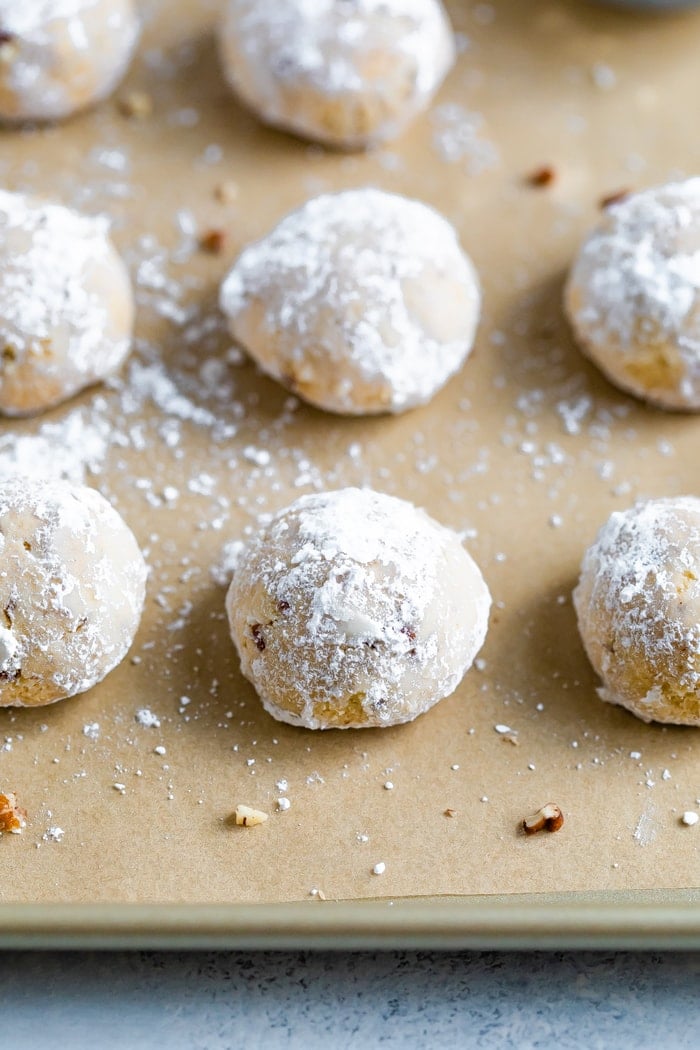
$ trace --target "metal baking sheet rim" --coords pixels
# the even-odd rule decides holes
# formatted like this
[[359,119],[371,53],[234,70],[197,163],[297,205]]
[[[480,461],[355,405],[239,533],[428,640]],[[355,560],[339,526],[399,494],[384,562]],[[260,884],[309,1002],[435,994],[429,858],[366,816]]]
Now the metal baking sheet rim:
[[407,948],[460,949],[664,949],[675,950],[700,948],[700,889],[676,891],[630,891],[624,894],[588,893],[386,899],[279,903],[194,905],[101,903],[97,904],[0,904],[0,948],[45,949],[215,949],[334,949],[349,950]]

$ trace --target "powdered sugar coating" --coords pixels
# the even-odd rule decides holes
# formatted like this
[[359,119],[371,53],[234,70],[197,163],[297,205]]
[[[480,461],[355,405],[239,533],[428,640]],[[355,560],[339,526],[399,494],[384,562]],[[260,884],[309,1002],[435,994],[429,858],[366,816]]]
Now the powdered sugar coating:
[[700,726],[700,499],[688,496],[644,501],[623,512],[613,513],[584,557],[574,600],[582,640],[594,668],[604,682],[599,694],[603,700],[626,707],[643,720]]
[[478,568],[455,535],[406,501],[368,490],[348,489],[304,496],[282,511],[244,548],[225,601],[232,635],[240,656],[242,672],[252,681],[266,709],[279,720],[313,729],[385,726],[408,722],[454,691],[485,639],[491,597]]
[[583,349],[615,383],[630,392],[669,409],[700,410],[700,176],[634,194],[606,210],[601,223],[583,245],[570,273],[565,296],[566,308],[577,337]]
[[233,89],[264,121],[312,138],[348,148],[363,147],[396,136],[415,115],[426,107],[454,61],[454,43],[449,21],[440,0],[227,0],[220,28],[220,45],[224,71]]
[[230,331],[264,370],[310,402],[331,411],[353,414],[399,412],[429,400],[461,365],[471,349],[480,309],[480,291],[474,267],[460,247],[454,228],[434,210],[419,202],[370,187],[316,197],[283,219],[269,235],[245,249],[222,284],[220,303],[230,320]]
[[0,0],[0,120],[17,121],[62,119],[110,94],[125,72],[138,40],[139,24],[132,0]]
[[0,190],[0,413],[20,416],[40,411],[67,398],[116,370],[129,352],[133,319],[133,300],[128,273],[107,236],[107,225],[103,220],[87,218],[57,204],[39,202],[25,196]]
[[14,478],[0,482],[0,706],[41,706],[85,691],[97,683],[123,659],[136,633],[144,601],[146,566],[135,539],[119,515],[97,491],[82,486]]

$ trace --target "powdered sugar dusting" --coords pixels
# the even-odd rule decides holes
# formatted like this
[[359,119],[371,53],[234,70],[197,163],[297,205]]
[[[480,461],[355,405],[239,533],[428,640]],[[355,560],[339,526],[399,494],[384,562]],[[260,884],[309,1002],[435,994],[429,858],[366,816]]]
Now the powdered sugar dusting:
[[134,538],[112,507],[94,490],[64,483],[11,478],[0,483],[0,526],[6,570],[0,578],[0,601],[7,633],[2,640],[2,671],[0,675],[0,706],[20,706],[47,703],[87,690],[121,661],[131,643],[143,607],[146,567]]
[[[331,94],[362,88],[363,82],[358,55],[377,47],[378,38],[390,39],[396,50],[410,56],[415,62],[415,88],[418,93],[428,93],[443,73],[444,56],[435,50],[434,40],[445,34],[445,16],[440,4],[432,0],[355,0],[350,4],[340,5],[334,0],[236,0],[228,6],[237,11],[238,27],[254,57],[259,59],[268,55],[277,75],[286,79],[304,76]],[[327,61],[328,46],[335,46],[331,61]]]
[[566,298],[572,322],[593,356],[615,379],[623,365],[615,358],[659,346],[672,356],[678,372],[674,391],[655,391],[653,378],[646,382],[629,370],[623,385],[642,395],[652,395],[673,407],[700,407],[700,176],[631,195],[607,210],[600,224],[584,244],[571,272]]
[[[319,196],[285,218],[267,237],[245,249],[221,287],[221,306],[231,319],[231,330],[235,337],[246,324],[246,310],[253,304],[263,304],[267,332],[258,333],[261,346],[247,346],[265,370],[279,379],[294,376],[305,396],[327,408],[343,412],[399,411],[427,400],[460,365],[471,348],[480,302],[478,283],[472,264],[460,248],[454,229],[432,209],[419,202],[371,188]],[[433,295],[436,316],[453,305],[455,297],[461,300],[461,319],[443,340],[433,330],[433,319],[412,303],[414,284],[427,282]],[[269,332],[278,336],[277,357],[269,349]]]
[[237,540],[233,540],[225,544],[218,559],[213,563],[210,569],[210,576],[215,583],[220,586],[229,586],[233,573],[236,568],[244,547],[243,541]]
[[5,434],[0,436],[0,479],[9,475],[18,475],[25,478],[59,478],[78,484],[83,482],[88,471],[97,473],[101,468],[113,436],[113,428],[110,422],[96,411],[89,413],[82,409],[74,410],[59,421],[42,424],[34,434]]
[[[369,138],[383,139],[393,134],[428,101],[454,61],[454,42],[447,17],[439,0],[358,0],[340,4],[333,0],[228,0],[224,18],[224,32],[249,68],[245,74],[232,63],[228,73],[235,88],[243,78],[252,80],[259,104],[266,119],[297,125],[297,130],[312,132],[301,113],[289,115],[285,91],[305,89],[332,99],[372,97],[375,91],[385,107],[391,96],[392,82],[401,70],[399,104],[387,112],[381,125],[370,132]],[[367,72],[378,65],[384,72],[375,85],[376,72]]]
[[700,724],[700,499],[691,496],[645,501],[626,511],[613,513],[582,561],[581,581],[573,595],[582,635],[593,664],[605,683],[599,694],[605,700],[631,708],[641,719]]
[[[562,890],[651,885],[680,885],[694,856],[694,828],[675,828],[676,816],[697,807],[693,732],[666,732],[598,702],[574,637],[567,581],[587,530],[641,493],[694,492],[693,420],[654,415],[596,379],[573,352],[561,323],[556,273],[569,262],[573,232],[601,194],[637,183],[642,169],[693,168],[693,143],[669,94],[693,73],[669,62],[655,82],[668,152],[661,159],[658,121],[634,119],[637,83],[625,70],[621,40],[576,38],[581,79],[570,91],[571,47],[552,48],[545,63],[502,64],[517,41],[522,4],[500,5],[494,23],[482,31],[474,4],[450,3],[456,25],[474,39],[434,110],[402,147],[365,156],[335,155],[259,131],[226,100],[211,61],[211,28],[219,3],[188,3],[184,22],[168,0],[142,0],[149,36],[129,88],[150,92],[154,113],[140,122],[108,104],[61,128],[6,132],[0,184],[113,216],[115,235],[134,276],[139,305],[134,355],[118,377],[43,417],[1,424],[3,463],[17,440],[27,471],[90,477],[137,531],[152,569],[150,597],[136,648],[106,686],[46,712],[3,710],[0,750],[3,779],[30,807],[32,837],[12,843],[18,899],[38,899],[53,881],[65,899],[85,899],[84,862],[101,870],[102,896],[120,900],[134,895],[133,871],[142,872],[139,893],[188,901],[226,898],[234,882],[241,900],[296,898],[318,885],[328,897],[364,895],[374,861],[386,861],[386,894],[414,893],[415,837],[402,832],[411,812],[429,892],[507,892],[551,887],[553,839],[514,867],[512,822],[548,797],[553,775],[570,787],[577,836],[593,858],[588,866],[557,865]],[[488,647],[456,696],[413,727],[344,739],[288,729],[269,719],[240,675],[223,619],[223,593],[240,543],[297,493],[367,484],[423,504],[462,535],[488,575],[496,609]],[[212,298],[230,259],[297,200],[372,180],[384,188],[431,199],[478,250],[489,292],[480,354],[430,408],[392,421],[323,418],[262,378],[231,340]],[[287,842],[290,865],[259,865],[258,843],[233,841],[216,819],[239,799],[270,812],[268,846]],[[589,107],[593,58],[615,63],[628,121]],[[516,87],[532,77],[538,96],[549,99],[547,121],[528,124],[527,151],[513,153],[509,132],[529,108]],[[661,815],[657,843],[641,851],[630,837],[646,799],[653,797]],[[521,174],[550,161],[558,172],[552,188],[541,193],[520,182]],[[194,833],[205,879],[192,879],[181,861],[182,843]],[[198,235],[212,227],[226,232],[226,248],[217,258],[198,251]],[[599,822],[585,802],[614,797],[616,820]],[[563,5],[549,4],[536,24],[539,48]],[[65,827],[65,849],[41,843],[44,828]],[[144,705],[159,715],[161,728],[144,728],[133,716]],[[238,198],[223,205],[213,193],[233,177]],[[120,843],[120,862],[104,864],[105,835]],[[492,729],[496,724],[518,728],[518,746]],[[493,167],[492,142],[510,163]],[[289,798],[291,810],[276,815],[276,798]],[[78,412],[78,421],[65,430],[52,428]],[[448,849],[456,864],[434,864]],[[592,163],[604,141],[605,164]]]
[[490,599],[481,574],[453,534],[404,501],[367,490],[347,489],[302,497],[273,520],[243,551],[226,601],[244,672],[253,681],[266,707],[279,719],[314,728],[396,724],[413,718],[453,691],[484,640]]
[[[110,373],[119,365],[130,348],[130,295],[124,270],[107,237],[107,223],[101,218],[87,218],[57,204],[43,203],[0,189],[0,399],[0,408],[10,414],[23,414],[51,403]],[[110,293],[126,298],[123,333],[116,330],[109,299]],[[90,275],[101,271],[102,284],[92,283]]]
[[433,140],[436,149],[442,159],[449,163],[461,163],[469,176],[475,176],[498,167],[500,160],[499,152],[496,146],[485,134],[485,121],[482,114],[468,111],[459,103],[447,103],[436,108],[430,117],[434,128]]
[[649,804],[641,814],[633,831],[633,837],[636,843],[640,846],[645,847],[651,844],[657,836],[658,830],[658,819],[656,813],[656,806]]
[[13,272],[3,276],[3,340],[11,343],[22,353],[48,337],[59,323],[66,321],[82,334],[79,356],[83,360],[96,348],[104,318],[104,308],[85,292],[81,278],[90,260],[105,258],[107,225],[101,218],[88,219],[53,203],[39,204],[22,195],[0,190],[0,230],[3,249],[12,235],[22,237],[23,252],[13,253]]
[[131,0],[0,0],[0,28],[5,36],[0,72],[0,83],[3,89],[3,108],[0,118],[12,120],[47,120],[60,119],[109,93],[126,68],[138,38],[139,25]]
[[[301,497],[294,505],[298,520],[298,531],[302,545],[292,558],[293,565],[300,565],[309,559],[321,559],[328,562],[338,559],[363,565],[378,563],[397,572],[405,566],[408,573],[415,572],[413,599],[416,614],[421,615],[434,581],[434,565],[431,555],[435,546],[434,527],[428,528],[421,512],[409,513],[405,502],[357,489],[346,489],[324,499],[314,495]],[[361,519],[362,529],[356,526]]]
[[31,33],[44,28],[47,22],[56,19],[70,19],[96,4],[100,0],[33,0],[27,3],[19,3],[15,0],[0,0],[0,20],[3,30],[11,33],[24,34]]

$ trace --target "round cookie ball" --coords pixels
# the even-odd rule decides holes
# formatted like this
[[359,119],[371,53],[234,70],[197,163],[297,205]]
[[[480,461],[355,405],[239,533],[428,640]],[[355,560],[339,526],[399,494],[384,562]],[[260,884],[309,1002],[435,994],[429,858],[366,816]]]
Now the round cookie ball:
[[459,537],[404,500],[367,490],[347,489],[303,496],[281,512],[244,547],[225,601],[232,635],[240,656],[242,673],[253,683],[267,711],[279,720],[312,729],[390,726],[410,721],[453,692],[485,640],[491,597],[477,565],[462,546]]
[[460,367],[472,348],[480,307],[480,289],[474,266],[461,249],[454,228],[431,208],[419,202],[369,187],[316,197],[286,217],[267,236],[245,249],[222,284],[220,301],[232,334],[265,372],[314,405],[332,412],[360,415],[402,411],[428,401]]
[[645,722],[653,721],[700,726],[700,499],[688,496],[644,501],[623,512],[613,513],[584,557],[574,600],[581,637],[589,659],[604,685],[598,692],[603,700],[626,707]]
[[581,348],[618,387],[665,409],[700,411],[700,178],[696,177],[631,195],[606,210],[597,229],[585,241],[573,265],[565,291],[565,308]]
[[233,91],[265,122],[337,147],[357,150],[396,137],[417,114],[426,108],[454,62],[454,36],[440,0],[226,0],[219,36],[223,71]]
[[147,568],[135,539],[121,517],[97,491],[82,486],[17,478],[0,482],[0,707],[45,705],[85,691],[103,679],[126,655],[137,629],[144,602]]
[[0,415],[21,416],[37,413],[65,400],[116,371],[130,350],[134,311],[132,291],[127,270],[108,237],[108,228],[104,220],[84,217],[60,205],[40,202],[25,196],[0,190]]
[[139,25],[133,0],[0,0],[0,120],[12,122],[61,120],[95,103],[110,94],[125,73],[138,39]]

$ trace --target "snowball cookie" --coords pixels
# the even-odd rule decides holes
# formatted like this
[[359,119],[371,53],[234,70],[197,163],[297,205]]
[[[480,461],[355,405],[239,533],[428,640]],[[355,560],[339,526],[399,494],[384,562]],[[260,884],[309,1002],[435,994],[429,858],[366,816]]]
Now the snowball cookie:
[[604,683],[599,693],[602,699],[626,707],[643,720],[700,726],[700,498],[677,497],[645,501],[626,511],[613,513],[584,557],[580,580],[573,596],[581,637],[592,664]]
[[144,601],[146,566],[133,534],[110,504],[96,490],[61,482],[44,482],[17,478],[0,482],[0,707],[44,705],[86,691],[106,676],[124,658],[136,633]]
[[219,36],[223,68],[232,89],[263,121],[332,145],[354,150],[396,137],[417,114],[426,108],[452,65],[455,52],[453,33],[440,0],[226,0]]
[[700,411],[700,177],[636,193],[606,210],[599,226],[585,242],[571,270],[565,294],[565,307],[578,341],[588,355],[614,383],[626,391],[667,409]]
[[480,309],[480,290],[474,267],[460,247],[453,227],[427,205],[375,189],[366,188],[316,197],[285,218],[268,236],[245,249],[222,284],[220,301],[232,334],[264,371],[319,408],[346,414],[397,413],[428,401],[460,366],[471,350]]
[[458,536],[407,502],[371,490],[347,489],[303,496],[281,512],[244,548],[225,601],[232,635],[240,656],[242,673],[253,683],[269,713],[279,720],[313,729],[388,726],[410,721],[453,692],[485,640],[491,596],[476,564],[463,548]]
[[83,217],[63,207],[0,190],[0,413],[11,416],[30,415],[57,404],[115,371],[129,353],[134,309],[128,272],[107,236],[107,225],[103,219]]
[[126,71],[139,35],[139,24],[133,0],[0,0],[0,120],[15,122],[55,120],[65,118],[109,95]]

